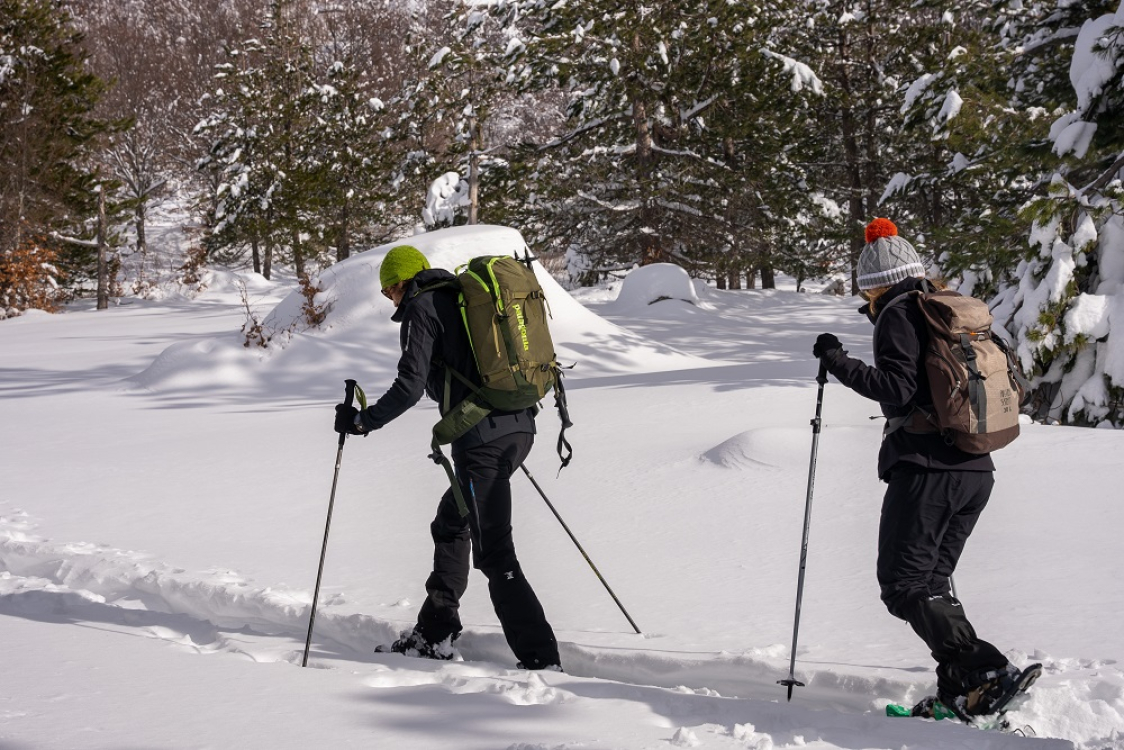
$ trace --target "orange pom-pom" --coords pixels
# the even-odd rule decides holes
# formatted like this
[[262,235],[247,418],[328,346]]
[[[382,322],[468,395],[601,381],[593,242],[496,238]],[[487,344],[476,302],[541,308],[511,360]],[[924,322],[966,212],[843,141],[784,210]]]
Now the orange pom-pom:
[[889,219],[883,218],[876,218],[866,226],[865,233],[865,241],[868,244],[882,237],[895,236],[898,234],[897,227]]

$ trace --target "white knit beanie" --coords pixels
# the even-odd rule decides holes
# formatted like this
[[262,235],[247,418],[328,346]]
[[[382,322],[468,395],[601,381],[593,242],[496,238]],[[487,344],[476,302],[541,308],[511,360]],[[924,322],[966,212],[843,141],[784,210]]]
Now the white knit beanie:
[[919,255],[910,243],[898,236],[896,226],[887,219],[875,219],[866,228],[866,243],[857,263],[857,283],[860,290],[891,286],[907,278],[925,278],[926,270]]

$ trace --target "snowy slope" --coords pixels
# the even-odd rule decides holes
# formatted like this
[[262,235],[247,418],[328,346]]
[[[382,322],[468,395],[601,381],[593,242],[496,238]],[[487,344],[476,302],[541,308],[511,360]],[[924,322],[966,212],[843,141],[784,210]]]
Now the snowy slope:
[[[0,471],[0,630],[10,645],[0,703],[0,748],[286,748],[369,746],[423,748],[896,747],[1037,747],[1124,748],[1124,592],[1119,585],[1119,466],[1124,450],[1120,432],[1031,425],[998,459],[997,489],[957,573],[957,588],[979,630],[1018,662],[1043,661],[1048,671],[1015,718],[1038,732],[1035,740],[880,715],[886,701],[910,701],[934,689],[930,658],[908,627],[884,613],[873,577],[874,543],[882,487],[874,476],[878,409],[832,382],[827,386],[797,667],[803,682],[789,705],[776,681],[787,674],[815,392],[809,348],[817,333],[832,329],[856,355],[869,357],[869,327],[850,300],[785,290],[721,292],[694,283],[695,298],[617,305],[618,288],[567,293],[546,280],[556,336],[578,364],[569,378],[575,463],[556,477],[555,420],[548,409],[529,468],[641,628],[636,636],[529,483],[518,481],[515,527],[520,555],[559,636],[566,675],[516,671],[477,573],[464,602],[463,662],[440,664],[370,653],[416,615],[429,562],[428,524],[445,478],[425,457],[434,408],[425,404],[369,438],[349,440],[345,448],[310,667],[299,669],[336,448],[330,420],[345,377],[355,377],[375,396],[393,374],[397,342],[389,305],[377,295],[377,259],[383,247],[338,265],[320,279],[331,309],[325,331],[299,331],[273,352],[241,347],[242,293],[224,276],[196,301],[137,302],[99,313],[82,304],[61,315],[30,315],[0,324]],[[479,249],[518,243],[510,230],[476,228],[416,239],[438,265],[453,265]],[[290,289],[250,280],[254,304],[282,328],[293,316]],[[633,299],[674,280],[638,280]]]

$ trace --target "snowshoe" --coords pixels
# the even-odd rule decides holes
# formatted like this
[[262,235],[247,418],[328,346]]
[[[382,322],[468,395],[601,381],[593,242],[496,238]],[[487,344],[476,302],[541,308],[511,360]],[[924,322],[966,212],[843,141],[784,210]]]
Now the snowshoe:
[[459,633],[452,635],[437,643],[428,642],[417,630],[408,630],[401,633],[399,638],[389,645],[380,645],[375,647],[375,653],[396,653],[415,658],[424,658],[438,660],[452,660],[458,656],[452,645],[459,636]]
[[948,718],[955,718],[974,727],[1026,736],[1035,736],[1034,729],[1028,726],[1016,727],[1012,725],[1005,714],[1027,691],[1042,673],[1042,664],[1034,664],[1021,671],[1010,665],[1006,668],[990,675],[990,679],[965,695],[953,696],[927,696],[911,708],[895,704],[886,705],[886,716],[908,716],[940,720]]
[[518,669],[551,671],[558,672],[564,672],[564,671],[560,664],[532,665],[527,665],[520,661],[516,665],[517,670]]
[[1037,663],[1027,667],[1021,671],[1009,663],[1004,669],[986,674],[986,681],[970,690],[965,695],[949,696],[938,694],[940,701],[965,723],[977,723],[977,717],[1001,715],[1006,711],[1013,700],[1024,694],[1042,673],[1042,665]]

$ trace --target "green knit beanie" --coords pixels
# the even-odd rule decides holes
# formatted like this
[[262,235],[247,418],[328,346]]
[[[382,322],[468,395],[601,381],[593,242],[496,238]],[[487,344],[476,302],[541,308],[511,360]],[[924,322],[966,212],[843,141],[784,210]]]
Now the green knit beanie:
[[401,281],[412,279],[418,273],[431,267],[424,255],[413,246],[405,245],[400,245],[392,248],[385,257],[380,267],[380,278],[381,288],[385,289]]

